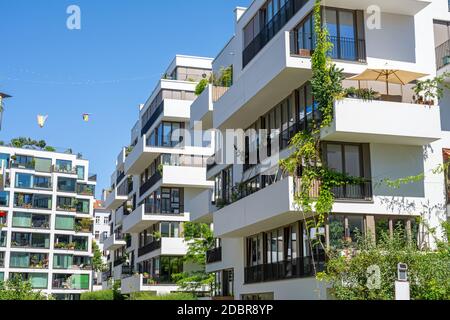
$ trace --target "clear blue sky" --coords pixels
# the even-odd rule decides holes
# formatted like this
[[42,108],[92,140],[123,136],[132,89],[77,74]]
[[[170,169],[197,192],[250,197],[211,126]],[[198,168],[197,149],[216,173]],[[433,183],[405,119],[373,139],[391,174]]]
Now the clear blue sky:
[[[122,146],[129,145],[130,131],[138,116],[137,104],[144,103],[175,54],[197,55],[214,57],[233,34],[233,9],[237,6],[248,6],[251,0],[166,0],[162,1],[146,0],[83,0],[79,1],[53,0],[0,0],[0,90],[15,96],[7,100],[0,140],[7,141],[15,137],[22,136],[46,140],[48,144],[63,149],[71,148],[91,161],[91,171],[98,174],[97,196],[110,182],[110,176],[114,169],[115,160]],[[82,15],[82,30],[71,30],[66,29],[67,7],[73,4],[80,6]],[[36,118],[37,114],[50,115],[43,130],[37,126]],[[84,112],[93,114],[91,122],[84,123],[81,116]]]

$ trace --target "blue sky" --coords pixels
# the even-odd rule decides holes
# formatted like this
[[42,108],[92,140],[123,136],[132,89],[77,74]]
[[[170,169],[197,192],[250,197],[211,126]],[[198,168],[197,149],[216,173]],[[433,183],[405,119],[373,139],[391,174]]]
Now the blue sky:
[[[84,0],[80,1],[52,0],[0,0],[0,33],[1,37],[0,64],[0,91],[14,95],[6,103],[0,140],[7,141],[15,137],[22,136],[46,140],[48,144],[61,149],[72,149],[91,161],[91,171],[98,174],[97,196],[110,182],[110,176],[114,169],[115,160],[122,146],[129,144],[130,131],[138,116],[138,105],[145,102],[159,78],[176,53],[214,57],[233,33],[233,9],[237,6],[248,6],[251,0],[166,0],[162,1],[146,0]],[[66,29],[67,7],[73,4],[81,7],[82,30],[70,30]],[[37,126],[36,118],[37,114],[50,115],[43,130]],[[81,116],[84,112],[93,114],[90,123],[84,123]]]

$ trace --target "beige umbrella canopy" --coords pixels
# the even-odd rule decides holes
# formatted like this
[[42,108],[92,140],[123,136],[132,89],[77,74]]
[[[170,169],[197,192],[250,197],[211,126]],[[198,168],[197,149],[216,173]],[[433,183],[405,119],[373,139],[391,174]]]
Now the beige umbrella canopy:
[[347,80],[368,81],[381,81],[386,82],[387,95],[389,95],[389,83],[405,85],[415,80],[428,76],[427,74],[420,73],[409,71],[396,69],[386,68],[384,69],[368,69],[358,75],[347,78]]

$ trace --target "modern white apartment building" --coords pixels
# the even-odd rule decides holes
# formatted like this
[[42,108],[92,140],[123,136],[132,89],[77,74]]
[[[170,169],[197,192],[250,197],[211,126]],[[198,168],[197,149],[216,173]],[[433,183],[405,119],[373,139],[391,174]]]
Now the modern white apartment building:
[[[203,121],[203,129],[280,129],[279,152],[263,153],[265,146],[252,139],[246,140],[247,152],[259,154],[258,163],[241,165],[222,163],[208,166],[207,178],[216,184],[213,189],[201,193],[191,201],[191,220],[199,222],[213,223],[219,246],[208,253],[208,271],[216,274],[216,299],[327,299],[327,288],[313,277],[311,260],[313,256],[319,269],[325,265],[322,247],[309,248],[305,223],[293,200],[297,182],[293,178],[282,174],[273,158],[289,156],[288,141],[299,131],[306,130],[317,116],[309,82],[312,76],[310,59],[314,42],[312,18],[313,0],[254,0],[248,8],[237,8],[235,12],[235,34],[213,61],[213,71],[233,66],[233,84],[223,95],[213,97],[214,87],[210,87],[192,104],[192,121]],[[411,85],[390,85],[388,93],[384,83],[368,81],[344,81],[344,87],[373,88],[381,94],[380,98],[372,101],[346,98],[335,103],[333,125],[321,132],[323,154],[328,166],[338,171],[365,178],[370,182],[334,188],[336,203],[323,231],[310,230],[311,236],[321,236],[330,247],[336,239],[354,239],[358,230],[375,236],[401,226],[412,239],[419,238],[430,246],[434,246],[434,240],[423,226],[417,224],[417,217],[422,217],[430,227],[440,229],[440,224],[447,219],[446,175],[431,172],[449,158],[442,155],[450,146],[450,93],[437,105],[429,106],[415,103]],[[347,77],[360,74],[369,68],[406,70],[435,76],[450,66],[449,30],[450,20],[448,1],[440,0],[323,0],[323,19],[327,24],[334,47],[331,56]],[[425,180],[391,189],[382,180],[414,176],[425,173]]]
[[[102,259],[104,264],[108,263],[107,262],[108,251],[104,249],[104,244],[105,240],[109,238],[110,234],[110,220],[111,212],[105,209],[103,201],[97,200],[94,203],[94,219],[93,230],[94,240],[102,253]],[[93,277],[94,286],[93,289],[94,291],[102,289],[102,272],[94,272]]]
[[111,178],[111,187],[106,196],[105,207],[112,211],[111,222],[111,236],[104,242],[104,249],[109,251],[109,271],[104,273],[104,287],[110,287],[113,280],[121,280],[122,294],[144,291],[160,294],[168,293],[178,289],[172,278],[173,274],[188,270],[193,267],[183,263],[182,258],[186,253],[187,247],[182,235],[183,223],[190,220],[189,201],[203,191],[212,187],[212,182],[206,181],[206,161],[213,153],[211,142],[197,142],[187,134],[179,133],[184,129],[189,130],[190,106],[196,98],[194,91],[199,80],[210,77],[212,59],[177,55],[152,93],[146,103],[139,108],[139,119],[131,131],[131,142],[129,146],[122,148],[116,162],[116,167]]
[[33,288],[52,294],[58,299],[77,300],[82,292],[90,291],[92,287],[92,223],[96,176],[89,174],[89,162],[70,154],[15,148],[0,146],[0,155],[0,281],[18,275],[31,281]]

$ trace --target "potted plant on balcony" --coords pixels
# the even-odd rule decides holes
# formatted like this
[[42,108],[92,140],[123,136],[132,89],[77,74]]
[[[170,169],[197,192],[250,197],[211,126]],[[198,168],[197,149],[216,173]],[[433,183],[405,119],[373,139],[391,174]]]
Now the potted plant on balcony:
[[159,241],[161,238],[162,237],[161,232],[157,231],[154,231],[152,235],[155,240],[155,241]]

